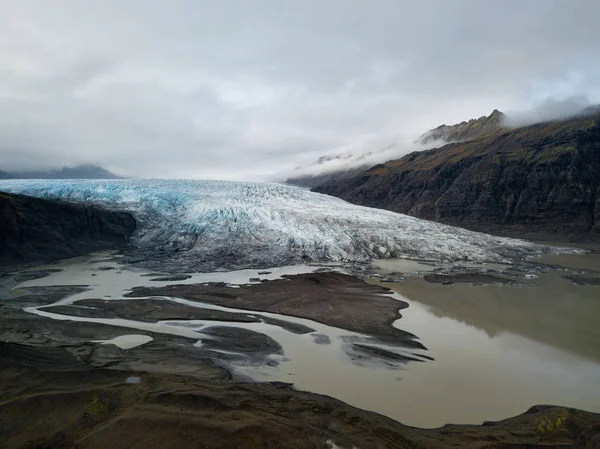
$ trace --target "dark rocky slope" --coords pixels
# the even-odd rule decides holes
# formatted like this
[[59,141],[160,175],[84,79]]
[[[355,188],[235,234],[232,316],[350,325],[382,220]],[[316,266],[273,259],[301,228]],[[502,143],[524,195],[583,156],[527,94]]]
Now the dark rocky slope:
[[[423,134],[415,143],[423,145],[431,145],[439,141],[446,143],[470,140],[486,135],[498,134],[503,131],[502,125],[506,117],[502,112],[495,110],[488,116],[483,116],[478,119],[473,119],[453,125],[442,125]],[[353,168],[342,170],[326,171],[320,174],[307,174],[286,179],[285,183],[302,187],[315,188],[322,184],[339,183],[367,170],[372,164],[358,163],[366,157],[385,152],[396,145],[392,145],[375,152],[371,151],[357,156],[348,155],[328,156],[320,158],[313,166],[317,171],[319,166],[330,161],[345,159]],[[380,162],[386,159],[381,157]]]
[[119,247],[126,243],[136,227],[135,219],[127,213],[108,211],[97,207],[53,201],[0,192],[0,265],[6,265],[49,260],[77,256],[95,250]]
[[365,166],[345,171],[338,171],[328,172],[317,175],[308,175],[285,179],[285,183],[288,184],[302,187],[313,188],[326,183],[334,182],[336,183],[341,182],[365,171],[370,166]]
[[563,121],[542,123],[511,130],[497,131],[471,141],[449,144],[437,149],[412,153],[400,159],[375,166],[368,170],[337,182],[325,182],[312,190],[333,195],[354,203],[391,210],[480,231],[513,235],[531,234],[536,237],[564,239],[570,238],[599,240],[600,236],[600,113]]

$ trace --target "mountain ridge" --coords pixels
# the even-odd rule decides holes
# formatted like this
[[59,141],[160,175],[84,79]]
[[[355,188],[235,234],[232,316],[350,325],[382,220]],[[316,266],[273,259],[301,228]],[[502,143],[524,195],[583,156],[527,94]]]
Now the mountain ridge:
[[58,169],[23,171],[0,171],[0,179],[122,179],[121,177],[107,170],[100,166],[93,164],[82,164],[77,166],[67,167],[62,167]]
[[596,112],[589,115],[531,125],[509,130],[494,131],[471,140],[448,144],[436,149],[411,153],[399,159],[386,162],[340,181],[330,180],[319,185],[312,190],[339,197],[355,204],[386,209],[473,230],[510,235],[534,234],[544,237],[600,240],[600,113]]
[[[441,125],[422,134],[413,144],[430,146],[438,141],[442,141],[446,143],[469,140],[486,135],[503,131],[502,125],[507,116],[495,108],[490,115],[452,125]],[[341,169],[328,170],[319,174],[306,174],[287,178],[284,182],[291,185],[313,188],[323,183],[341,180],[353,174],[357,174],[370,168],[374,163],[369,164],[366,159],[378,154],[382,156],[391,149],[398,148],[400,144],[390,144],[379,150],[372,150],[357,155],[351,154],[327,156],[320,157],[311,167],[319,167],[326,163],[334,161],[353,161],[357,164]],[[310,166],[304,168],[309,170]],[[363,163],[359,163],[362,159]]]
[[442,140],[448,143],[470,140],[488,134],[502,131],[502,123],[507,116],[495,108],[490,115],[452,125],[447,125],[443,124],[426,132],[417,139],[416,143],[426,144],[432,141]]

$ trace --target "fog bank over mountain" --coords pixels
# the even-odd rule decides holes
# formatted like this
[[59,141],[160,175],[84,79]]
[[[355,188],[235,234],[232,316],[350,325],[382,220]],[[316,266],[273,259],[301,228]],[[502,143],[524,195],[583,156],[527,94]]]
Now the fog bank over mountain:
[[488,114],[494,109],[506,112],[527,110],[548,98],[562,99],[584,94],[592,105],[600,102],[600,27],[600,2],[593,0],[561,1],[513,0],[494,2],[429,0],[409,3],[387,0],[351,3],[345,0],[280,2],[272,0],[241,1],[204,2],[143,0],[87,2],[75,0],[5,0],[0,9],[0,115],[0,171],[29,171],[90,163],[136,177],[273,180],[329,155],[374,153],[393,144],[393,158],[414,150],[406,144],[428,129]]
[[513,111],[507,113],[502,123],[503,126],[514,128],[527,125],[549,121],[558,120],[563,120],[583,114],[589,114],[600,107],[598,104],[594,105],[586,95],[576,95],[565,98],[558,98],[548,97],[535,103],[531,109],[523,111]]
[[[344,172],[370,168],[375,165],[399,158],[413,152],[417,152],[440,147],[448,143],[462,142],[495,134],[507,129],[516,128],[533,124],[567,119],[580,116],[585,116],[600,111],[600,105],[592,105],[586,96],[581,95],[562,99],[548,98],[527,110],[516,111],[506,114],[496,109],[487,116],[465,120],[452,125],[443,124],[425,132],[415,140],[404,137],[395,142],[377,148],[373,143],[372,147],[354,148],[345,151],[323,156],[317,160],[297,167],[285,177],[294,184],[307,185],[317,184],[311,181],[307,183],[304,179],[339,172]],[[295,182],[296,178],[303,182]]]

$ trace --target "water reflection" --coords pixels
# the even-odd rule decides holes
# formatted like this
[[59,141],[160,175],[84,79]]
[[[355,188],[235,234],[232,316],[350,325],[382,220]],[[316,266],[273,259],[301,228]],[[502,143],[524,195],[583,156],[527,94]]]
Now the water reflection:
[[[512,287],[499,285],[473,286],[466,284],[445,285],[426,283],[422,279],[408,278],[404,283],[394,285],[394,290],[411,301],[428,305],[431,313],[441,317],[448,317],[482,330],[492,337],[508,332],[560,348],[597,362],[600,362],[600,286],[576,285],[561,276],[572,274],[574,270],[553,270],[534,279],[521,279],[532,286]],[[572,256],[565,255],[546,257],[543,262],[589,269],[600,269],[600,254],[587,254]]]
[[[268,364],[237,366],[239,372],[257,380],[293,382],[296,388],[335,397],[355,406],[374,411],[414,426],[435,427],[448,423],[479,423],[483,421],[504,419],[523,412],[535,404],[557,404],[600,412],[600,330],[597,324],[600,310],[600,287],[578,286],[560,277],[567,271],[555,271],[533,279],[522,279],[536,286],[526,287],[453,285],[449,286],[427,283],[421,279],[409,278],[402,284],[386,284],[411,303],[395,325],[418,336],[435,360],[427,363],[410,363],[398,369],[353,363],[341,347],[348,332],[327,327],[318,323],[309,323],[321,337],[327,337],[329,344],[325,344],[314,335],[296,335],[275,326],[259,329],[281,344],[285,351],[274,367]],[[30,281],[26,285],[92,284],[93,290],[62,300],[67,302],[88,297],[121,298],[124,291],[136,285],[163,285],[143,276],[143,271],[95,270],[94,264],[76,263],[46,278]],[[253,272],[197,274],[185,282],[206,282],[214,280],[225,282],[246,282]],[[389,261],[393,270],[418,270],[427,265],[408,261]],[[273,276],[302,269],[312,271],[310,267],[288,267],[272,270]],[[579,264],[596,264],[596,255],[576,256]],[[191,328],[170,326],[169,332],[193,333]],[[133,322],[134,329],[154,324]]]

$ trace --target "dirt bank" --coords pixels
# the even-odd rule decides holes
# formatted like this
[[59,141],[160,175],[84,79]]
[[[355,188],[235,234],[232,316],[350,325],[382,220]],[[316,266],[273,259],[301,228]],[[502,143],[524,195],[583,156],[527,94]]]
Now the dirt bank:
[[396,448],[501,448],[534,447],[540,440],[537,428],[543,419],[566,418],[559,432],[547,432],[541,441],[552,447],[598,447],[600,443],[600,415],[560,407],[538,406],[517,417],[481,426],[451,425],[432,430],[411,428],[379,415],[354,408],[332,398],[296,391],[284,384],[255,384],[224,382],[208,382],[183,376],[107,370],[47,372],[17,365],[2,350],[0,372],[0,446],[7,448],[142,448],[146,449],[195,447],[208,448]]

